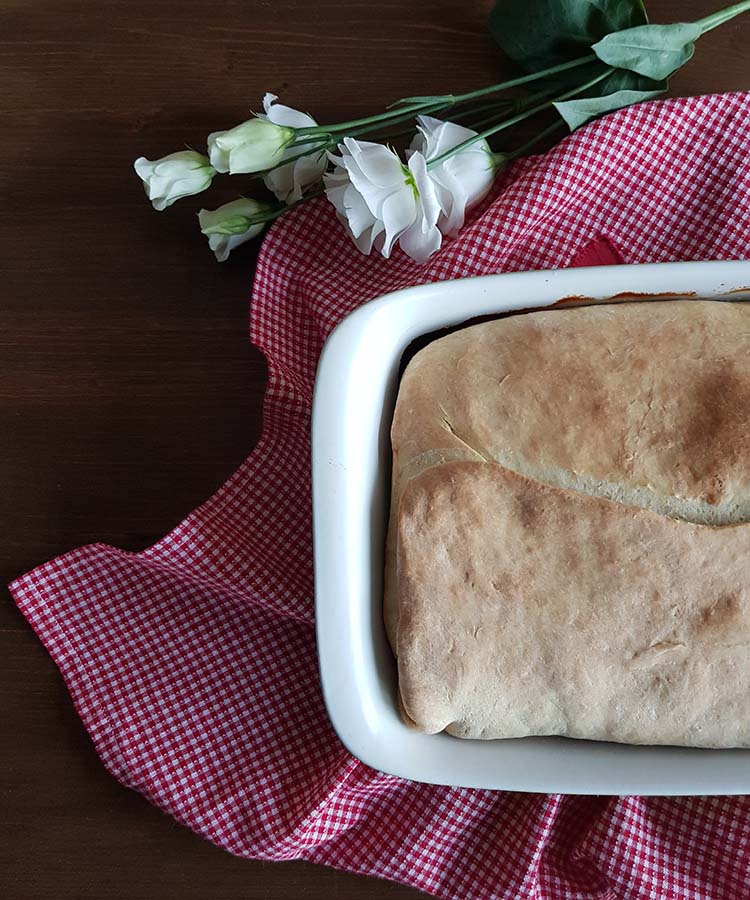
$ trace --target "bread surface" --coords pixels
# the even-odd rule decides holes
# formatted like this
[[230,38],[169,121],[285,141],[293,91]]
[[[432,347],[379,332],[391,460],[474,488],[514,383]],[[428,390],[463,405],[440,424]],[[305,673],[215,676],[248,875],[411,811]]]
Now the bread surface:
[[393,488],[386,561],[385,620],[398,661],[401,698],[408,717],[421,729],[478,738],[554,734],[642,743],[731,746],[750,745],[750,552],[750,483],[747,451],[750,414],[750,304],[676,300],[641,302],[529,313],[466,328],[431,343],[411,360],[402,378],[392,426]]

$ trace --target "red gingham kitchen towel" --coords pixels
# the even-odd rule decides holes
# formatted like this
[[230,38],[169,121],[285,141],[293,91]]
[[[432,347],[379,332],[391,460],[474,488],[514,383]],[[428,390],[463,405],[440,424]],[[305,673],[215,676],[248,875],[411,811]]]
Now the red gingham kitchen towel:
[[298,858],[409,883],[441,897],[471,900],[534,898],[685,898],[750,898],[750,802],[742,798],[648,799],[529,795],[419,785],[373,771],[349,755],[332,732],[323,707],[317,673],[313,621],[309,440],[311,399],[316,363],[325,337],[344,315],[370,298],[414,283],[496,272],[561,267],[580,263],[750,258],[750,95],[734,94],[658,102],[626,109],[581,129],[544,156],[520,162],[505,175],[490,203],[424,267],[397,252],[392,260],[358,255],[323,199],[281,218],[262,248],[252,297],[251,336],[268,357],[269,375],[262,441],[220,491],[155,546],[137,555],[102,545],[87,546],[39,567],[11,586],[18,604],[58,665],[103,763],[114,776],[190,827],[235,854],[276,860]]

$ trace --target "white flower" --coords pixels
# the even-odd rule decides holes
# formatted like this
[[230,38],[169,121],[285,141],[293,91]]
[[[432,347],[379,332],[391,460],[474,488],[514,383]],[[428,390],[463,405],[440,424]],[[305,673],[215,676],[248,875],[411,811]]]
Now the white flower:
[[[435,185],[441,213],[438,225],[443,234],[454,236],[463,225],[466,210],[486,196],[492,186],[498,166],[486,140],[480,140],[429,170],[429,174]],[[429,116],[418,116],[417,120],[419,131],[412,142],[410,152],[419,152],[429,161],[452,149],[478,133],[472,130],[451,122],[445,122]]]
[[201,209],[198,214],[199,221],[202,233],[208,236],[210,249],[214,251],[217,261],[222,262],[226,260],[233,249],[258,235],[263,230],[266,220],[271,209],[268,205],[252,199],[242,198],[223,205],[214,210]]
[[216,172],[206,156],[194,151],[186,150],[174,153],[153,161],[140,157],[134,163],[134,169],[143,182],[144,188],[155,209],[161,211],[182,197],[197,194],[208,188]]
[[[279,200],[288,204],[300,199],[305,188],[319,181],[327,165],[326,151],[322,151],[302,156],[293,162],[276,167],[264,177],[264,183],[276,196]],[[276,102],[278,98],[274,94],[266,93],[263,99],[263,104],[267,119],[277,125],[294,128],[317,126],[317,122],[310,115]],[[298,144],[293,148],[287,148],[282,155],[282,159],[298,156],[315,145],[315,140]]]
[[256,116],[229,130],[211,133],[207,140],[211,163],[218,172],[236,174],[260,172],[278,165],[281,161],[284,151],[295,138],[294,129],[277,125],[265,118]]
[[427,172],[424,156],[416,151],[412,154],[407,168],[392,150],[380,144],[345,138],[339,149],[341,156],[329,156],[336,166],[333,173],[324,176],[327,196],[334,206],[340,219],[347,227],[358,249],[368,255],[374,246],[387,259],[396,240],[407,255],[422,263],[441,246],[442,236],[436,225],[440,212],[434,185]]

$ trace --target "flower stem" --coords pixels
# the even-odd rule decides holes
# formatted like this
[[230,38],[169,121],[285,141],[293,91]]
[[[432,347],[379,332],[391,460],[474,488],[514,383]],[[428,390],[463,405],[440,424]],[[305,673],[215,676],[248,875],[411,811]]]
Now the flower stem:
[[458,121],[464,119],[471,119],[475,116],[483,112],[490,110],[497,112],[503,108],[510,110],[515,107],[516,101],[509,98],[497,98],[476,106],[460,110],[451,115],[451,121]]
[[[359,129],[363,126],[375,125],[388,120],[399,119],[410,117],[427,108],[427,104],[422,102],[382,113],[329,126],[311,126],[295,129],[296,133],[303,136],[320,133],[335,134],[333,133],[349,132],[353,129]],[[440,98],[446,102],[436,103],[431,104],[433,109],[452,105],[453,97]]]
[[695,22],[695,24],[701,27],[702,35],[713,29],[746,11],[750,10],[750,0],[742,0],[742,1],[711,14]]
[[[437,103],[420,108],[419,112],[398,110],[399,115],[383,123],[372,125],[366,125],[346,131],[346,137],[355,137],[375,131],[381,132],[394,126],[413,121],[417,115],[431,114],[445,108],[445,103]],[[469,110],[463,110],[456,114],[451,116],[452,121],[477,113],[486,109],[497,109],[503,106],[513,108],[514,101],[507,99],[496,99]],[[411,126],[388,136],[392,138],[409,133],[413,133],[415,127]]]
[[[549,97],[552,92],[551,90],[544,90],[520,99],[511,102],[511,109],[517,114],[528,108],[543,98]],[[484,117],[478,121],[472,123],[472,127],[476,130],[497,120],[497,115]]]
[[389,128],[394,125],[400,124],[406,121],[414,120],[416,114],[427,114],[438,111],[444,108],[445,104],[436,104],[421,108],[417,112],[413,111],[405,112],[403,109],[398,111],[400,114],[381,124],[363,126],[346,131],[346,136],[353,137],[368,133],[383,128]]
[[412,104],[391,109],[375,115],[326,126],[311,126],[295,129],[297,135],[302,136],[321,134],[333,134],[350,131],[355,128],[379,124],[390,120],[407,118],[420,112],[433,111],[446,108],[510,88],[519,86],[597,61],[595,54],[590,54],[574,60],[559,64],[552,67],[459,95],[437,95],[433,97],[419,99]]
[[574,88],[551,100],[546,101],[488,128],[427,162],[428,170],[440,164],[450,157],[461,152],[477,142],[483,140],[524,120],[541,111],[552,107],[553,103],[563,101],[580,93],[600,82],[610,75],[613,70],[609,65],[604,72],[585,83]]
[[[323,194],[325,190],[322,185],[319,188],[304,195],[300,199],[289,204],[283,204],[266,212],[251,216],[244,217],[240,216],[235,217],[236,220],[244,220],[245,230],[255,225],[262,224],[266,224],[278,218],[285,213],[299,205]],[[204,234],[237,234],[237,231],[232,231],[223,230],[221,226],[217,226],[212,229],[203,231]]]
[[283,160],[276,166],[266,170],[256,173],[256,177],[262,177],[275,169],[285,165],[290,164],[306,156],[323,152],[327,149],[335,145],[335,141],[331,137],[312,145],[306,150],[296,155]]
[[541,131],[534,137],[517,149],[505,156],[509,162],[527,154],[527,151],[566,124],[563,120],[559,119],[551,125]]
[[267,220],[268,221],[277,218],[281,215],[309,200],[313,199],[324,194],[326,189],[321,185],[321,186],[305,194],[299,199],[289,204],[281,205],[278,209],[274,210],[272,214]]
[[501,83],[483,88],[454,97],[454,103],[464,102],[509,88],[519,86],[584,65],[594,62],[598,59],[594,53],[589,55],[564,63]]

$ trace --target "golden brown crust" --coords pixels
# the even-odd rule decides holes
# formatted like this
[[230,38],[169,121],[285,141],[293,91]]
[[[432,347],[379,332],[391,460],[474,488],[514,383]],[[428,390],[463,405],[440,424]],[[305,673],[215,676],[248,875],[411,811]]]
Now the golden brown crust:
[[393,424],[393,443],[402,467],[423,452],[442,447],[462,447],[468,454],[503,455],[631,484],[649,486],[658,494],[717,501],[740,486],[750,494],[750,470],[745,462],[747,411],[750,404],[750,365],[748,347],[750,304],[703,301],[669,301],[623,304],[531,313],[467,328],[432,343],[413,358],[403,378]]
[[409,482],[402,497],[399,518],[398,573],[400,616],[398,635],[399,684],[405,710],[417,727],[429,732],[444,730],[462,737],[495,738],[547,734],[636,743],[729,747],[750,746],[750,525],[714,527],[667,518],[645,509],[627,509],[613,502],[533,482],[494,463],[456,462],[426,470]]
[[[750,521],[750,470],[746,448],[750,422],[750,304],[703,301],[666,301],[530,313],[464,329],[430,344],[412,359],[402,379],[392,427],[394,459],[392,512],[387,547],[385,617],[389,637],[398,657],[407,711],[423,729],[476,734],[501,727],[496,717],[483,720],[476,708],[468,719],[458,716],[433,668],[423,693],[419,687],[420,650],[426,640],[435,661],[445,660],[451,637],[445,595],[434,593],[443,617],[431,623],[432,637],[422,638],[414,631],[412,603],[403,593],[405,583],[414,596],[416,582],[399,568],[404,551],[396,537],[400,503],[414,492],[444,494],[443,480],[470,461],[527,484],[522,492],[516,485],[512,511],[500,504],[507,519],[492,518],[494,528],[513,529],[528,542],[538,527],[567,560],[561,571],[578,589],[577,598],[586,596],[593,576],[590,554],[579,553],[568,537],[584,527],[572,514],[589,516],[602,502],[635,543],[644,541],[632,524],[648,522],[676,542],[661,549],[688,555],[692,549],[685,536],[706,523],[721,525]],[[707,574],[680,583],[683,593],[699,596],[716,563],[706,560]],[[599,543],[602,565],[621,552],[614,537],[619,529],[612,524],[607,545]],[[549,535],[547,505],[552,495],[569,498],[556,503],[558,536]],[[455,532],[454,565],[461,569],[469,536]],[[519,611],[526,611],[528,578],[513,587]],[[416,541],[402,509],[400,516],[413,554]],[[452,595],[473,598],[472,591],[451,582]],[[746,531],[726,527],[720,534],[735,541]],[[691,733],[677,743],[699,743],[704,739]],[[637,727],[629,736],[608,738],[640,742]],[[494,533],[480,535],[487,545],[496,547]],[[666,654],[672,666],[680,651],[671,648]],[[425,590],[430,590],[430,566],[425,566]],[[429,709],[419,705],[419,696],[430,696]],[[515,733],[511,713],[504,728]],[[495,579],[499,584],[509,573],[499,573]],[[575,720],[565,733],[576,732]],[[599,734],[611,734],[598,723]]]

